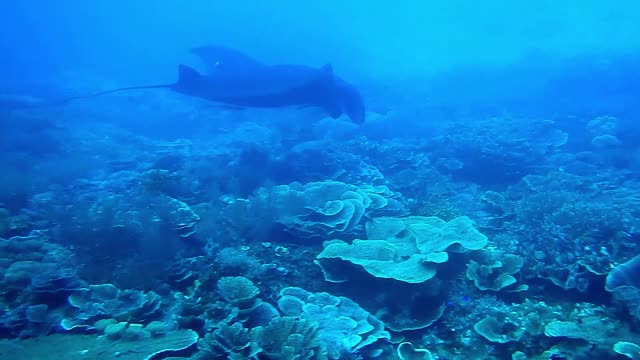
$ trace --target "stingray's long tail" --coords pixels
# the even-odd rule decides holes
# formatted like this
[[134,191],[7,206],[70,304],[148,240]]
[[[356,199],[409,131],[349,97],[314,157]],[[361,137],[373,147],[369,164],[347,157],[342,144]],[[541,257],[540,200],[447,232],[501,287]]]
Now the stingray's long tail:
[[164,88],[169,88],[173,86],[175,84],[164,84],[160,85],[156,85],[134,86],[114,89],[88,95],[75,97],[72,99],[88,98],[95,97],[103,95],[122,91],[131,90],[147,89]]
[[84,95],[75,96],[53,101],[46,103],[41,106],[56,106],[65,105],[75,100],[83,99],[92,98],[112,93],[130,90],[150,89],[165,88],[170,88],[175,84],[163,84],[161,85],[153,85],[135,86],[113,89],[96,93]]
[[176,84],[163,84],[161,85],[153,85],[137,86],[118,88],[91,94],[74,96],[55,99],[46,99],[34,97],[27,95],[0,94],[0,109],[33,109],[53,107],[66,105],[75,100],[91,98],[100,96],[116,92],[131,90],[166,88],[170,88]]

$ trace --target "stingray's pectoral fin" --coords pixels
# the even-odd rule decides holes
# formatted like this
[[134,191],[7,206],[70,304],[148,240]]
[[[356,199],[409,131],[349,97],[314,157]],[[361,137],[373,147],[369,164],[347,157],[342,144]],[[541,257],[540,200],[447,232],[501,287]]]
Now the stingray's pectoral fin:
[[178,68],[178,85],[183,86],[188,86],[200,83],[202,79],[202,75],[198,71],[193,68],[183,64],[180,64]]
[[325,64],[319,69],[324,73],[332,76],[333,74],[333,66],[330,64]]
[[365,105],[361,95],[355,87],[345,82],[341,82],[337,88],[341,101],[342,105],[341,107],[348,117],[356,124],[361,124],[365,122],[366,112]]
[[323,107],[324,111],[331,117],[335,119],[341,116],[343,112],[339,102],[332,101],[331,102],[327,102]]

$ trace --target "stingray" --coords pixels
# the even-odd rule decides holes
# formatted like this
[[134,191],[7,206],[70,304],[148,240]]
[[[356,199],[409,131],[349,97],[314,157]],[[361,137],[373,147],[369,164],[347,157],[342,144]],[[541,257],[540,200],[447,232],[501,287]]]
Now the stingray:
[[357,124],[365,121],[365,106],[359,91],[352,85],[334,74],[331,64],[318,68],[293,64],[266,65],[239,51],[221,46],[204,46],[191,49],[192,53],[200,58],[206,66],[206,72],[202,73],[191,67],[183,64],[178,65],[178,81],[170,84],[137,86],[114,89],[87,96],[76,97],[73,99],[93,97],[126,90],[160,88],[167,88],[179,93],[234,107],[252,108],[313,107],[321,108],[329,116],[337,118],[344,114]]

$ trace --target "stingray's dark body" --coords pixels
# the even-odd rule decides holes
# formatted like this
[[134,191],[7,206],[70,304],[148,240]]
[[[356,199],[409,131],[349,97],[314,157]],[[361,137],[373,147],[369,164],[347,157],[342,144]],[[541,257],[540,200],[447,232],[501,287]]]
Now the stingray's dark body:
[[336,118],[345,113],[353,122],[362,123],[365,119],[365,108],[361,95],[355,87],[334,75],[331,66],[327,65],[319,69],[300,65],[265,65],[238,51],[220,46],[204,46],[191,51],[201,58],[208,68],[206,74],[201,74],[189,66],[179,64],[179,77],[177,82],[171,84],[134,86],[109,90],[94,94],[79,96],[53,101],[36,102],[27,98],[0,96],[0,108],[18,108],[63,105],[77,99],[84,99],[127,90],[161,88],[168,88],[180,93],[236,107],[285,107],[289,106],[322,108],[329,116]]
[[318,69],[299,65],[265,65],[235,50],[217,46],[208,46],[194,49],[191,51],[200,57],[208,67],[207,74],[201,74],[192,68],[185,65],[180,65],[178,82],[170,86],[174,91],[220,103],[244,107],[262,107],[311,106],[323,108],[329,116],[337,117],[345,113],[353,122],[360,123],[364,122],[365,112],[364,103],[357,89],[336,76],[328,65]]

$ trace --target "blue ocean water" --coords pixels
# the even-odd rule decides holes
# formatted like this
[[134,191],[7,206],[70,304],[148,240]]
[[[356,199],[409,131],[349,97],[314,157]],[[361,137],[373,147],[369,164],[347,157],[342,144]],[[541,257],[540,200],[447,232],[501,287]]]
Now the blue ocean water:
[[349,1],[297,2],[286,0],[229,3],[206,1],[31,1],[0,3],[0,359],[635,359],[640,358],[640,18],[640,5],[635,2],[565,1],[512,2],[498,1]]

